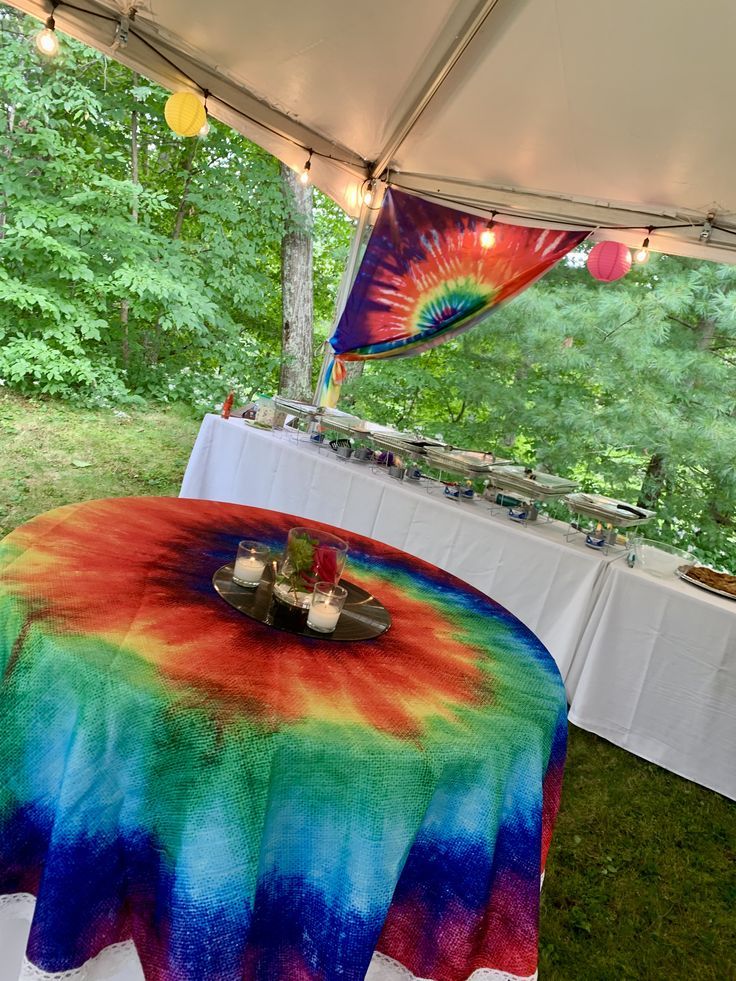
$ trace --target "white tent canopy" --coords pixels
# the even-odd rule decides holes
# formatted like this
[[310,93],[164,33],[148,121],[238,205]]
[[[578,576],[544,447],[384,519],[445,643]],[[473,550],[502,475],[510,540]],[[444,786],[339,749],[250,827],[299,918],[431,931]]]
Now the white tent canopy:
[[[289,0],[280,4],[238,0],[141,0],[125,45],[113,47],[123,5],[110,0],[71,0],[55,8],[56,27],[104,51],[171,89],[209,90],[208,110],[299,170],[311,148],[313,182],[354,215],[359,212],[362,184],[368,176],[386,177],[395,186],[440,197],[474,211],[493,210],[535,223],[597,228],[596,236],[640,244],[648,226],[657,227],[650,244],[658,250],[736,263],[736,129],[731,122],[731,101],[736,88],[736,61],[731,53],[736,30],[736,5],[729,0],[700,0],[699,4],[661,0],[377,0],[368,6],[345,0]],[[14,5],[44,20],[52,10],[45,0],[9,0]],[[713,213],[713,232],[705,223]]]

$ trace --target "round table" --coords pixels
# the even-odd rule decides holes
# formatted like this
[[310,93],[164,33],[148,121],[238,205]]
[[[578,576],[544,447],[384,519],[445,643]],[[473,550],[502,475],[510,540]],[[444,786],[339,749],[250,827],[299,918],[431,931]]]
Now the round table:
[[249,619],[225,603],[211,588],[212,572],[233,558],[240,538],[259,539],[277,550],[300,520],[280,513],[212,502],[158,498],[100,500],[53,510],[16,529],[0,546],[0,944],[16,952],[0,966],[1,981],[27,976],[86,968],[79,978],[142,978],[150,981],[347,981],[385,978],[449,980],[531,977],[536,970],[540,878],[559,801],[566,738],[566,706],[563,685],[553,661],[534,635],[491,599],[442,571],[385,545],[345,532],[350,549],[345,577],[376,595],[392,613],[392,628],[376,640],[346,644],[286,634]]

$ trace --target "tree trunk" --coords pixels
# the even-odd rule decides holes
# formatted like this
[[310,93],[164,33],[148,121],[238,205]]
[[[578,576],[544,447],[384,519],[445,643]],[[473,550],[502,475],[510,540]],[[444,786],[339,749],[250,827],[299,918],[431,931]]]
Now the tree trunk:
[[660,497],[665,488],[666,480],[665,460],[663,454],[655,453],[650,457],[640,490],[637,505],[644,508],[655,510]]
[[711,347],[714,337],[716,324],[714,319],[710,318],[702,318],[698,324],[698,337],[697,346],[699,350],[706,350]]
[[312,206],[313,194],[311,185],[303,186],[296,173],[281,163],[282,190],[290,205],[290,214],[285,223],[281,253],[282,303],[282,360],[279,385],[280,393],[293,398],[310,400],[312,395],[313,322],[312,219]]
[[[638,500],[638,506],[655,510],[663,492],[666,488],[667,480],[667,462],[663,454],[655,453],[650,458],[642,483]],[[696,344],[698,350],[705,351],[711,347],[715,335],[716,323],[714,319],[705,317],[699,321],[697,328],[698,337]],[[715,506],[710,501],[708,508]]]
[[[192,138],[187,148],[182,168],[186,175],[182,189],[170,237],[172,241],[178,240],[181,235],[187,211],[188,197],[194,174],[194,163],[199,142],[198,138]],[[146,360],[149,365],[154,366],[159,362],[161,341],[160,323],[162,314],[158,314],[152,328],[143,335],[143,344]]]
[[[713,521],[724,528],[731,528],[734,524],[733,515],[727,510],[723,510],[723,503],[717,490],[718,482],[717,479],[702,514],[705,518]],[[699,350],[706,351],[712,348],[716,330],[716,321],[712,318],[701,318],[698,324],[698,337],[697,346]]]
[[343,363],[346,370],[346,374],[345,381],[341,390],[340,400],[344,408],[349,409],[355,405],[355,397],[350,387],[350,383],[356,381],[362,376],[365,365],[365,361],[349,361]]
[[[15,115],[16,111],[14,105],[8,105],[6,110],[7,128],[8,134],[12,136],[14,129]],[[2,207],[3,211],[0,211],[0,240],[4,239],[5,235],[7,200],[5,194],[3,194]],[[4,152],[5,159],[10,159],[11,155],[11,150],[9,145]]]
[[345,362],[346,374],[345,384],[356,381],[362,377],[365,365],[365,361],[353,361]]
[[171,240],[178,240],[181,234],[184,220],[186,213],[186,207],[188,200],[188,196],[194,172],[193,167],[199,140],[195,138],[192,139],[185,158],[183,168],[186,174],[186,176],[175,219],[173,230],[171,236]]
[[[131,180],[134,186],[134,194],[131,215],[132,221],[137,224],[139,219],[137,188],[139,183],[139,147],[138,132],[139,114],[137,109],[133,109],[131,113]],[[120,317],[122,332],[122,357],[124,368],[128,371],[130,364],[129,316],[130,310],[130,305],[128,297],[121,300]],[[134,88],[138,84],[139,78],[138,74],[134,72],[131,83]]]

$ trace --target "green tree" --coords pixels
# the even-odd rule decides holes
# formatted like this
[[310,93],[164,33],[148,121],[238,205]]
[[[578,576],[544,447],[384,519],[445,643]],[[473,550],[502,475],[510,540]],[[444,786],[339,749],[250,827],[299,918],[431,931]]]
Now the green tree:
[[[278,161],[229,128],[213,121],[207,139],[179,139],[162,119],[166,92],[98,53],[65,37],[59,59],[43,61],[28,40],[38,23],[0,5],[0,367],[0,376],[20,390],[102,402],[140,397],[183,400],[204,407],[219,401],[231,386],[240,397],[276,387],[280,360],[280,245],[290,206],[281,193]],[[334,205],[315,195],[315,320],[325,332],[335,294],[334,264],[346,248],[351,226]]]
[[540,282],[491,316],[482,327],[420,357],[369,364],[361,380],[346,390],[356,412],[404,426],[419,426],[454,443],[487,449],[578,478],[586,489],[653,504],[659,518],[646,532],[667,541],[693,544],[703,556],[732,567],[736,561],[736,538],[733,515],[736,498],[736,268],[659,255],[615,285],[596,285],[583,267],[586,250],[581,250]]

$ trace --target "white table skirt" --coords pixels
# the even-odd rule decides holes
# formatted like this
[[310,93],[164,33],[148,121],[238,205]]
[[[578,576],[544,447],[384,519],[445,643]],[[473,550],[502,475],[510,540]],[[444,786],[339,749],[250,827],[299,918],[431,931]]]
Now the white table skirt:
[[245,504],[291,513],[306,519],[323,521],[392,545],[442,568],[478,588],[511,611],[541,639],[565,676],[585,626],[607,562],[603,555],[586,548],[582,542],[566,543],[563,523],[540,521],[524,528],[511,523],[505,513],[492,515],[485,501],[468,504],[445,500],[440,489],[430,496],[425,488],[372,471],[369,466],[339,459],[329,448],[319,449],[308,441],[298,441],[293,434],[273,433],[248,426],[242,421],[209,415],[204,419],[185,473],[180,496]]
[[565,682],[571,702],[569,718],[573,723],[675,773],[736,799],[736,604],[675,579],[657,580],[617,562],[610,565]]

